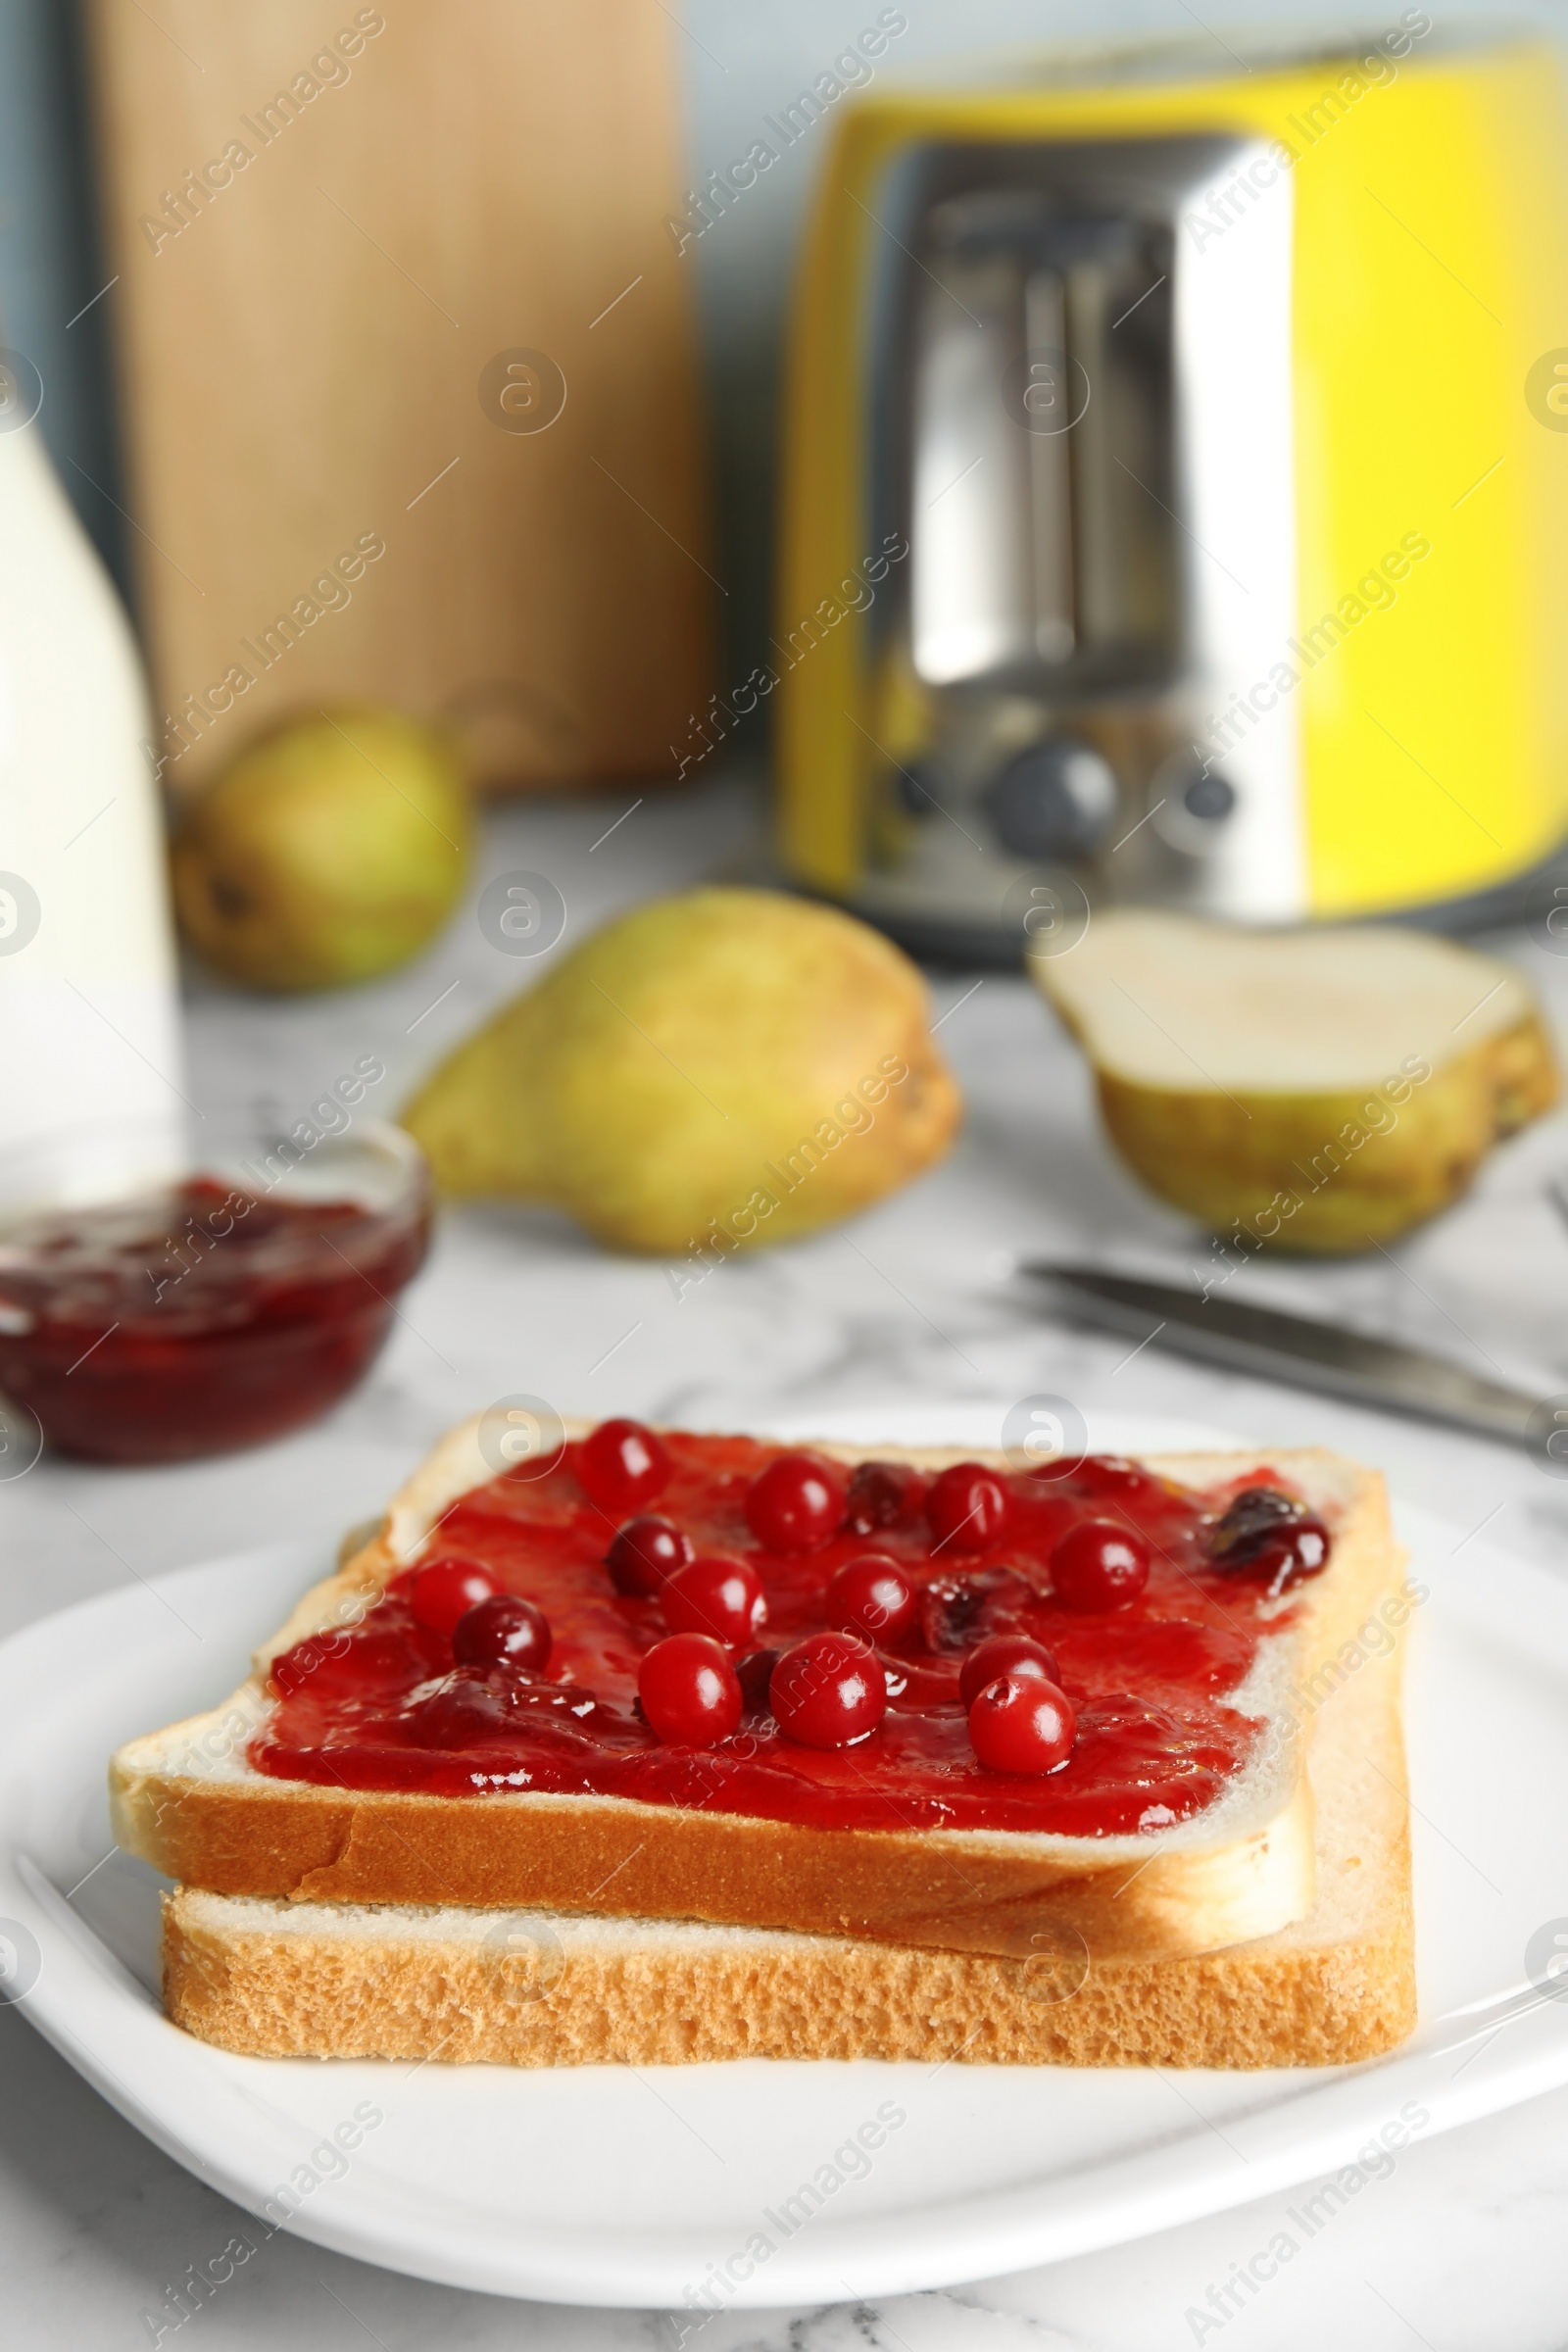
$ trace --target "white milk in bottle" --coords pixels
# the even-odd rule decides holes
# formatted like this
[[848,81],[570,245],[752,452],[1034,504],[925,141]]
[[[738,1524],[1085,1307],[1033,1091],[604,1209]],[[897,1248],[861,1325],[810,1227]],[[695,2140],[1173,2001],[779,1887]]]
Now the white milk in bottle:
[[168,1171],[179,1157],[185,1102],[164,841],[154,779],[144,746],[150,733],[137,652],[120,602],[56,477],[35,420],[42,387],[23,354],[0,350],[0,1159],[39,1170],[38,1193],[59,1200],[86,1199]]

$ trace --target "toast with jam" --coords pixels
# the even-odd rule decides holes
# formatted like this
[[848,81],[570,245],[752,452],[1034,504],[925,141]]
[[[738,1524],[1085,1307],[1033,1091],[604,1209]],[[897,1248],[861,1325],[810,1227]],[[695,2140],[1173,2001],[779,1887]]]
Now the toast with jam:
[[[1399,1720],[1399,1631],[1413,1604],[1378,1477],[1322,1450],[1061,1461],[774,1444],[614,1423],[569,1428],[556,1453],[498,1470],[478,1420],[448,1436],[334,1576],[312,1591],[221,1707],[122,1747],[110,1776],[119,1841],[181,1884],[166,1912],[166,1998],[178,2022],[229,2047],[266,2052],[470,2056],[531,2064],[770,2054],[1252,2065],[1343,2061],[1391,2046],[1413,2025],[1407,1816]],[[549,1984],[519,1991],[541,1950],[562,1958]]]

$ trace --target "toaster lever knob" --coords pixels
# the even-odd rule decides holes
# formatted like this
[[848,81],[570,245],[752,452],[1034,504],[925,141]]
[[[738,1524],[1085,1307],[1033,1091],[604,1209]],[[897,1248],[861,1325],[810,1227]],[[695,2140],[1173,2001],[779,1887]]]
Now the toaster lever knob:
[[1003,846],[1023,858],[1081,858],[1095,855],[1115,820],[1119,796],[1114,772],[1102,755],[1078,737],[1058,733],[1038,741],[1013,757],[991,781],[983,796],[983,807]]
[[1181,795],[1182,807],[1190,816],[1201,822],[1217,825],[1230,815],[1236,804],[1236,790],[1225,777],[1214,770],[1206,768],[1187,783]]

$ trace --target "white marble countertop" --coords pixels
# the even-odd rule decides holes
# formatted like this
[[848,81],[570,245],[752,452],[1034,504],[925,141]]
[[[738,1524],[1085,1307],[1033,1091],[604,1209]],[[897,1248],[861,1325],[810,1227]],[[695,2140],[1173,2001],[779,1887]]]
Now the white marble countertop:
[[[0,1493],[0,1634],[72,1600],[203,1557],[347,1525],[373,1511],[443,1426],[477,1405],[521,1390],[595,1418],[618,1409],[699,1426],[893,1400],[1065,1395],[1087,1409],[1173,1415],[1282,1443],[1322,1442],[1381,1462],[1398,1493],[1568,1574],[1568,1489],[1498,1446],[1205,1371],[1052,1323],[1004,1272],[1008,1252],[1042,1250],[1176,1275],[1203,1252],[1200,1236],[1137,1194],[1097,1138],[1087,1074],[1023,979],[953,973],[934,977],[945,1043],[969,1100],[966,1132],[945,1166],[847,1229],[728,1266],[680,1299],[659,1264],[606,1257],[553,1213],[492,1210],[449,1216],[383,1358],[363,1390],[322,1426],[261,1452],[169,1470],[129,1473],[45,1463]],[[1374,2197],[1349,2210],[1272,2293],[1200,2339],[1232,2347],[1548,2351],[1568,2338],[1568,2091],[1409,2150]],[[110,2352],[154,2340],[144,2315],[211,2239],[223,2202],[124,2125],[12,2010],[0,2009],[0,2242],[7,2344]],[[1560,1113],[1494,1156],[1467,1203],[1391,1254],[1340,1265],[1250,1267],[1234,1289],[1423,1342],[1542,1394],[1568,1390],[1568,1235],[1542,1196],[1544,1176],[1568,1165],[1568,1119]],[[1149,2240],[1014,2278],[865,2307],[726,2316],[708,2330],[712,2352],[1152,2352],[1200,2340],[1187,2313],[1277,2229],[1287,2195]],[[528,973],[482,939],[470,905],[427,958],[387,983],[335,998],[270,1004],[196,988],[189,1009],[194,1085],[209,1102],[268,1094],[292,1111],[363,1054],[385,1059],[384,1106]],[[179,2333],[209,2352],[239,2346],[546,2347],[601,2352],[675,2342],[661,2315],[520,2305],[410,2280],[281,2235]],[[709,872],[744,848],[754,820],[745,789],[718,781],[682,796],[624,794],[503,811],[490,825],[485,873],[523,866],[555,878],[569,906],[568,942],[620,906]],[[1528,965],[1568,1031],[1568,965],[1520,937],[1501,944]]]

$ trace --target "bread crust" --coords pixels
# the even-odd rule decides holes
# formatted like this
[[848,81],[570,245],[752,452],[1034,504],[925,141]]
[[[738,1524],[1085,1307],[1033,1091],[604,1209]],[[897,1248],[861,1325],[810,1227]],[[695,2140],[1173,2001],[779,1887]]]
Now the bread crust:
[[274,1798],[246,1784],[191,1797],[151,1776],[120,1811],[119,1841],[172,1878],[218,1892],[340,1902],[509,1905],[784,1928],[951,1949],[1027,1955],[1043,1923],[1071,1927],[1099,1956],[1149,1957],[1238,1942],[1299,1913],[1312,1888],[1311,1804],[1305,1781],[1263,1831],[1212,1852],[1183,1852],[1100,1866],[1063,1864],[1039,1851],[974,1850],[957,1834],[839,1831],[608,1798],[544,1796],[519,1805],[507,1795],[455,1799],[400,1793],[346,1796],[288,1784]]
[[[1248,1943],[1306,1915],[1314,1899],[1313,1805],[1304,1755],[1313,1718],[1306,1718],[1272,1812],[1204,1843],[1203,1822],[1151,1837],[1095,1840],[993,1832],[831,1830],[614,1798],[519,1791],[450,1798],[417,1793],[343,1791],[243,1772],[192,1772],[190,1746],[231,1719],[241,1745],[268,1710],[263,1682],[272,1655],[340,1619],[356,1595],[371,1597],[404,1566],[456,1496],[494,1474],[479,1450],[476,1420],[451,1433],[396,1498],[377,1537],[305,1598],[257,1660],[258,1672],[222,1711],[128,1744],[113,1760],[111,1793],[118,1841],[173,1879],[215,1893],[346,1903],[522,1905],[630,1917],[698,1919],[1006,1957],[1028,1957],[1043,1927],[1078,1935],[1097,1961],[1152,1962]],[[1338,1499],[1335,1563],[1298,1595],[1298,1683],[1304,1686],[1394,1587],[1400,1568],[1379,1478],[1317,1450],[1155,1458],[1153,1467],[1203,1486],[1270,1465]],[[929,1469],[952,1459],[1005,1457],[923,1450],[901,1455]],[[863,1458],[858,1449],[824,1446],[846,1462]]]
[[1231,1952],[1159,1961],[1102,1963],[1072,1998],[1032,1997],[1031,1961],[819,1938],[813,1950],[682,1952],[657,1946],[573,1963],[569,1998],[518,2002],[498,1996],[494,1966],[453,1946],[433,1959],[419,1943],[343,1950],[337,1939],[217,1934],[174,1895],[166,1899],[165,2004],[173,2024],[231,2052],[254,2056],[372,2057],[536,2066],[680,2064],[753,2058],[1242,2068],[1345,2064],[1378,2055],[1403,2040],[1414,2025],[1407,1938],[1398,1935],[1295,1955],[1243,1946]]

